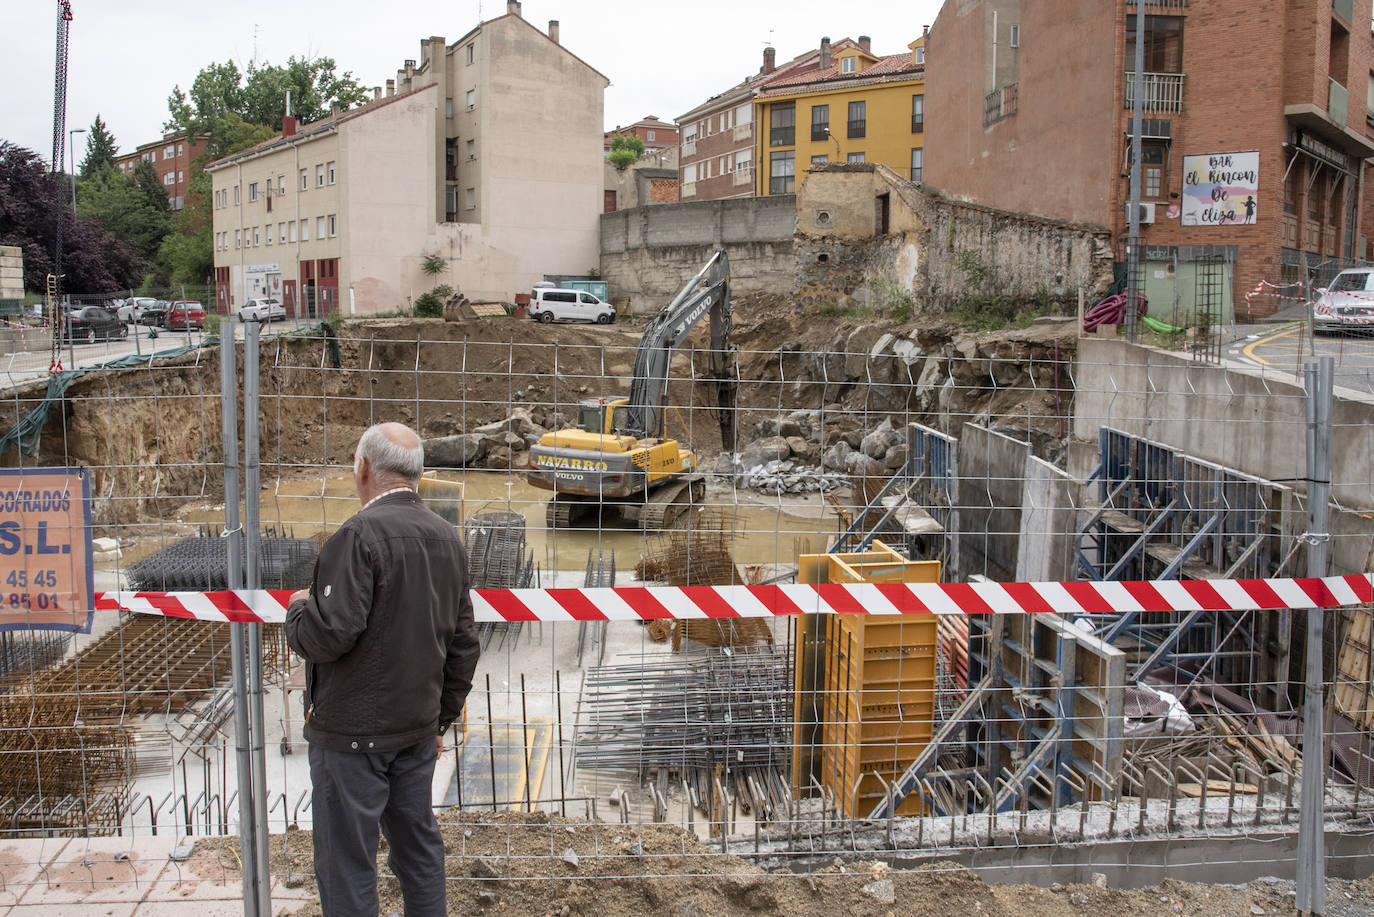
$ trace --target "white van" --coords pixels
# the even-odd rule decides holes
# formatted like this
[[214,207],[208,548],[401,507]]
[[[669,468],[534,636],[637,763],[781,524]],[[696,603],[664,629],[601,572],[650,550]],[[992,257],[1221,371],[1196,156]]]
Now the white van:
[[531,291],[531,300],[528,311],[531,319],[546,323],[557,320],[584,321],[606,324],[613,322],[616,314],[614,307],[590,293],[577,290],[537,287]]

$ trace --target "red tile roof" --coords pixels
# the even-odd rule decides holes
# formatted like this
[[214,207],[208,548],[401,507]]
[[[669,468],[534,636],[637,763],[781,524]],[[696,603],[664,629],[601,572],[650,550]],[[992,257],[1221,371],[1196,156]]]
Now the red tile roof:
[[909,51],[882,57],[866,68],[854,73],[840,73],[840,60],[836,59],[829,69],[787,75],[770,82],[766,89],[758,93],[760,98],[795,94],[799,92],[828,90],[840,86],[861,86],[879,82],[921,78],[925,67],[912,64],[913,54]]

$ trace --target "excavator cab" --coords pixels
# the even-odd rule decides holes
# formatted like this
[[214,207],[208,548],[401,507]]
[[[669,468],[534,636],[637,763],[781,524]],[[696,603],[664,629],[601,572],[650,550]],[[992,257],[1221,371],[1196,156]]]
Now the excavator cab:
[[613,399],[597,398],[581,400],[578,405],[578,428],[590,434],[609,435],[621,431],[628,422],[627,399]]

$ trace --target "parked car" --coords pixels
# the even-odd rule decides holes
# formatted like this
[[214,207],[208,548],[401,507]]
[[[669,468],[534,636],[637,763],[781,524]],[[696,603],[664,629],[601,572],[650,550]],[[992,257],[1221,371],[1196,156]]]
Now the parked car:
[[122,302],[116,311],[120,320],[126,323],[135,323],[149,325],[159,324],[168,307],[168,302],[149,297],[133,297]]
[[101,306],[84,306],[65,313],[60,316],[62,340],[77,343],[85,343],[97,340],[111,340],[127,337],[128,329],[124,322],[119,320],[118,315]]
[[205,319],[205,312],[201,303],[197,301],[178,301],[172,303],[165,316],[164,325],[168,330],[198,330],[203,327]]
[[1315,333],[1340,333],[1359,330],[1374,331],[1374,270],[1366,268],[1346,270],[1339,273],[1328,288],[1317,290],[1319,295],[1312,306],[1313,328]]
[[575,290],[541,287],[537,283],[532,291],[528,313],[531,319],[545,323],[557,320],[586,321],[608,324],[614,321],[616,315],[614,307],[590,293]]
[[286,311],[280,301],[274,298],[249,299],[238,311],[238,317],[240,321],[256,321],[260,322],[281,321],[286,319]]

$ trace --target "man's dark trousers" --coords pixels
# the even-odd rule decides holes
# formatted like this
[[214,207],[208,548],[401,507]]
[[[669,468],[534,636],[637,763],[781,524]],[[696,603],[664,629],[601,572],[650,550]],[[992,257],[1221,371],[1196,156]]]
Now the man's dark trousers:
[[328,750],[313,742],[309,746],[309,760],[314,791],[312,804],[315,869],[322,908],[326,917],[377,917],[379,910],[376,869],[379,825],[390,845],[389,866],[401,885],[406,917],[440,917],[447,914],[443,841],[431,805],[431,788],[437,752],[434,740],[429,738],[400,751],[384,753],[351,753]]

